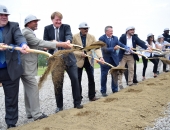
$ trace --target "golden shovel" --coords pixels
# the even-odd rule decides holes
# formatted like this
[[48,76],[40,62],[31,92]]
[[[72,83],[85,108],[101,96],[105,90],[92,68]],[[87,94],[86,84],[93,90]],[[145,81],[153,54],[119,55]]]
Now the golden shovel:
[[[53,56],[49,53],[44,51],[33,49],[26,49],[27,52],[34,53],[43,54],[49,57]],[[14,47],[6,45],[0,45],[0,48],[13,49],[14,48],[16,50],[22,50],[22,48],[20,47]]]

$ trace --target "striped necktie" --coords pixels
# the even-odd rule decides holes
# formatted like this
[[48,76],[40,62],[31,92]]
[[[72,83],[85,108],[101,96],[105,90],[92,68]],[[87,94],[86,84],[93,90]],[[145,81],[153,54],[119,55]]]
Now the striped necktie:
[[109,43],[109,47],[111,47],[111,38],[108,38]]
[[[0,51],[0,63],[3,64],[4,64],[5,60],[5,51]],[[4,42],[3,41],[2,28],[0,28],[0,43]]]

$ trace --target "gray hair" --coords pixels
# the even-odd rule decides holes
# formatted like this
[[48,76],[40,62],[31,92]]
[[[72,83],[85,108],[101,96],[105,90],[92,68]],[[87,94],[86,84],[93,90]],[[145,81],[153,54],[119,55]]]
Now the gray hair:
[[106,26],[105,28],[105,32],[110,28],[114,28],[111,26]]

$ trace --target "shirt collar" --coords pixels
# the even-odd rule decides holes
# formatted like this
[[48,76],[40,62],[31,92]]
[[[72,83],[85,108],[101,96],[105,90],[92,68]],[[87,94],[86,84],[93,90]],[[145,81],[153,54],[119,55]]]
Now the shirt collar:
[[61,27],[57,28],[56,28],[53,24],[54,29],[59,29]]
[[109,37],[106,35],[107,38],[113,38],[111,37],[113,36]]
[[81,37],[86,37],[88,35],[82,35],[81,31],[80,34]]
[[128,38],[127,34],[126,37],[127,39],[132,39],[132,35],[130,38]]

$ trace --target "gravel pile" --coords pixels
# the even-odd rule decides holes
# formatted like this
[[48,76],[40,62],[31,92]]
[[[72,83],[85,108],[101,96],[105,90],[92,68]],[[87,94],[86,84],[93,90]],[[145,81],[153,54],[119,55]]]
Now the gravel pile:
[[166,116],[165,117],[161,117],[155,120],[154,126],[152,127],[148,127],[144,130],[170,130],[170,103],[169,103],[164,113],[162,113]]
[[[54,93],[54,89],[53,84],[51,78],[51,76],[48,76],[48,79],[45,83],[40,91],[40,96],[39,94],[40,99],[41,111],[48,115],[54,114],[55,113],[56,105]],[[68,109],[73,108],[73,103],[72,96],[71,85],[69,77],[65,72],[64,85],[63,91],[64,99],[64,109]],[[26,117],[24,100],[23,87],[22,81],[21,83],[20,81],[19,101],[19,119],[17,124],[18,126],[21,125],[31,122],[33,122],[33,119],[27,119]],[[155,128],[147,128],[147,130],[157,130],[161,128],[163,129],[161,130],[168,130],[168,127],[170,130],[170,104],[166,112],[169,116],[159,119],[156,123],[154,127]],[[5,130],[6,128],[6,124],[4,119],[5,115],[5,109],[4,94],[3,89],[1,86],[0,89],[0,130]],[[87,76],[85,72],[83,72],[82,85],[83,91],[82,89],[83,97],[82,104],[85,104],[89,102],[88,95],[88,82]],[[95,69],[94,72],[96,88],[96,97],[102,97],[100,91],[100,69]],[[148,64],[148,67],[146,73],[146,78],[148,78],[153,77],[152,68],[153,70],[153,65],[150,61]],[[142,79],[142,70],[143,64],[137,64],[137,67],[138,81],[141,81]],[[112,93],[110,85],[111,83],[111,77],[112,76],[108,75],[107,90],[107,94],[111,94]],[[124,88],[126,85],[125,80],[123,77],[123,82]],[[36,76],[37,80],[39,79],[38,75],[37,77]]]

